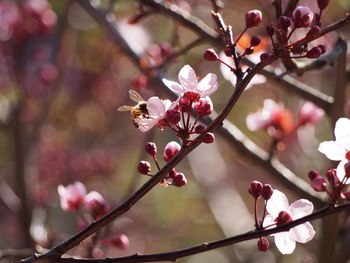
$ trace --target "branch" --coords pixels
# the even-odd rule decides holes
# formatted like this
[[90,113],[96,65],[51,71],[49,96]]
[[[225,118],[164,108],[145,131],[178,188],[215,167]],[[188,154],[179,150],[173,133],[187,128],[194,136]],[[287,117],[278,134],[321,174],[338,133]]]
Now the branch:
[[300,0],[289,0],[289,1],[285,10],[283,14],[283,16],[287,16],[289,17],[292,13],[292,12],[296,7],[299,1]]
[[69,263],[125,263],[171,261],[175,261],[180,258],[227,246],[241,242],[271,235],[279,232],[288,231],[292,228],[303,223],[327,216],[328,215],[335,214],[350,208],[350,202],[336,207],[328,207],[296,220],[284,225],[265,230],[258,230],[246,232],[246,233],[215,241],[206,243],[183,249],[174,251],[155,254],[147,254],[143,255],[137,254],[129,256],[117,258],[95,259],[62,258],[56,262]]

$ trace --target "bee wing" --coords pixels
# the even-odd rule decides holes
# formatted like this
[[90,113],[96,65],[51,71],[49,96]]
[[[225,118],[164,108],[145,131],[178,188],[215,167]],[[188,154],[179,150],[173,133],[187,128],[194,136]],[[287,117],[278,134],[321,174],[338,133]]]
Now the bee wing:
[[130,99],[136,102],[140,102],[145,100],[139,95],[141,94],[139,94],[134,90],[129,90],[129,93]]
[[121,111],[130,111],[134,108],[131,106],[124,105],[120,107],[116,110]]

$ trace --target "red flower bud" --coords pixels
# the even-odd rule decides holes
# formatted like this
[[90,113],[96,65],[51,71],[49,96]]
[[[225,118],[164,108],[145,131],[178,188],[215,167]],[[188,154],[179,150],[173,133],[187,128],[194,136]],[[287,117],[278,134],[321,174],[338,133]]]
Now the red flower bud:
[[188,112],[190,109],[190,102],[186,97],[185,99],[184,97],[180,99],[178,105],[179,110],[182,112]]
[[246,27],[249,28],[257,26],[262,20],[262,15],[261,11],[257,10],[251,10],[245,14],[246,23]]
[[166,113],[166,119],[172,123],[177,123],[181,120],[181,116],[180,112],[174,109],[175,110],[168,110]]
[[321,31],[320,27],[316,26],[315,26],[311,28],[306,35],[306,39],[307,38],[313,39],[319,37],[321,33]]
[[187,180],[183,173],[177,173],[174,177],[173,175],[172,181],[172,185],[177,186],[175,187],[180,187],[185,185],[187,184]]
[[208,132],[204,134],[202,138],[202,141],[205,143],[209,144],[214,142],[215,138],[214,134],[209,132]]
[[145,161],[140,161],[138,167],[137,166],[138,171],[142,174],[149,175],[149,174],[151,170],[151,166],[149,162]]
[[245,49],[245,54],[248,55],[252,54],[254,51],[255,50],[251,47]]
[[257,199],[258,198],[259,198],[262,192],[262,189],[263,187],[261,183],[257,181],[252,181],[254,182],[251,182],[250,186],[248,190],[248,191],[253,197]]
[[129,240],[127,236],[128,235],[122,234],[119,235],[110,240],[111,243],[116,246],[122,249],[125,249],[129,247]]
[[306,27],[310,26],[313,20],[313,14],[311,10],[308,7],[304,6],[299,6],[294,10],[292,15],[292,19],[296,28],[305,27]]
[[200,134],[202,134],[205,130],[206,129],[203,125],[199,124],[200,125],[197,125],[195,129],[195,133]]
[[272,56],[268,53],[262,53],[260,56],[260,61],[263,62],[267,62],[271,57]]
[[325,45],[321,44],[317,46],[319,47],[318,48],[322,49],[321,50],[321,54],[324,54],[326,52],[326,48]]
[[267,239],[263,237],[259,239],[258,242],[258,247],[259,251],[267,251],[269,247],[269,243],[268,239]]
[[264,184],[262,188],[261,195],[264,200],[269,200],[271,197],[273,193],[273,189],[271,185],[269,184]]
[[266,28],[266,30],[269,36],[273,36],[275,31],[274,27],[272,25],[268,25]]
[[250,45],[254,47],[254,46],[258,46],[259,45],[261,41],[260,37],[256,36],[253,36],[250,41]]
[[225,55],[229,57],[233,56],[232,55],[232,51],[230,47],[228,46],[226,46],[224,50]]
[[327,187],[326,179],[324,177],[320,176],[316,176],[312,181],[311,186],[316,192],[322,192],[326,191],[326,185]]
[[180,151],[181,147],[177,142],[173,141],[171,142],[169,142],[166,146],[163,153],[163,157],[166,162],[170,161],[176,154]]
[[311,170],[310,172],[309,170],[308,176],[311,181],[316,177],[320,176],[321,175],[317,172],[313,170]]
[[156,156],[157,152],[157,147],[155,143],[153,142],[147,142],[145,145],[145,151],[150,155],[154,157]]
[[315,47],[309,50],[306,55],[307,58],[317,58],[321,56],[322,52],[321,47],[320,49],[317,45],[317,47]]
[[275,220],[277,224],[277,226],[285,224],[293,221],[293,220],[290,214],[286,211],[281,211],[278,216]]
[[284,16],[280,16],[277,22],[277,27],[286,31],[287,31],[289,27],[293,24],[292,20],[288,17]]
[[207,49],[204,53],[203,55],[206,60],[211,61],[216,61],[218,58],[218,56],[214,49]]

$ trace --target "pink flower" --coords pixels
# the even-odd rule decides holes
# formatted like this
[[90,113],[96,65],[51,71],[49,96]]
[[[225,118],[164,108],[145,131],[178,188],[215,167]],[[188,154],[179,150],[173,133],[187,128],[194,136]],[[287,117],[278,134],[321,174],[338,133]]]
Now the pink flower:
[[158,97],[152,97],[148,99],[147,104],[147,108],[149,116],[148,118],[139,118],[135,119],[135,121],[138,125],[139,130],[143,132],[147,132],[148,131],[156,125],[158,125],[160,121],[164,119],[167,111],[175,107],[170,100],[162,100]]
[[106,211],[107,205],[107,204],[104,198],[101,194],[96,191],[91,191],[85,196],[84,200],[84,204],[86,208],[95,218],[98,217],[103,216]]
[[65,211],[73,211],[79,209],[79,208],[83,202],[85,196],[87,191],[86,190],[85,186],[80,182],[76,182],[74,183],[69,185],[65,187],[63,185],[59,185],[58,188],[58,193],[60,198],[60,202],[61,208]]
[[177,142],[173,141],[170,141],[166,146],[164,150],[163,155],[164,160],[168,162],[169,161],[180,151],[181,147]]
[[[311,214],[314,208],[312,203],[310,201],[303,199],[298,200],[289,205],[287,197],[281,192],[275,189],[270,199],[268,200],[266,208],[269,214],[266,217],[264,223],[265,226],[278,222],[286,223],[300,218]],[[312,226],[308,221],[304,223],[292,228],[288,231],[277,233],[273,235],[274,237],[276,246],[282,254],[291,254],[294,250],[297,242],[304,243],[308,242],[314,238],[315,232]],[[287,218],[285,222],[281,219],[286,219]]]
[[[344,166],[350,161],[350,119],[345,118],[341,118],[336,121],[334,132],[335,137],[336,141],[327,141],[323,142],[319,145],[318,149],[321,153],[325,154],[328,159],[335,161],[340,161],[337,168],[337,176],[341,182],[345,176],[345,170]],[[350,179],[346,179],[343,183],[350,183]]]
[[324,111],[320,108],[318,107],[314,104],[310,102],[306,102],[301,108],[299,112],[299,125],[304,125],[309,123],[310,124],[314,124],[318,122],[323,116],[324,115]]
[[207,74],[202,80],[198,82],[196,74],[190,65],[186,65],[179,71],[178,77],[180,84],[176,82],[168,80],[164,78],[162,80],[165,85],[171,90],[177,94],[181,96],[187,92],[195,93],[200,95],[200,97],[204,98],[210,95],[217,90],[218,85],[217,80],[217,76],[212,73]]
[[270,99],[264,99],[264,106],[262,110],[258,112],[248,115],[246,121],[247,126],[249,130],[255,131],[261,129],[265,129],[269,131],[270,135],[279,136],[281,132],[284,133],[289,133],[292,129],[293,125],[292,116],[289,110],[284,109],[283,104],[277,103]]

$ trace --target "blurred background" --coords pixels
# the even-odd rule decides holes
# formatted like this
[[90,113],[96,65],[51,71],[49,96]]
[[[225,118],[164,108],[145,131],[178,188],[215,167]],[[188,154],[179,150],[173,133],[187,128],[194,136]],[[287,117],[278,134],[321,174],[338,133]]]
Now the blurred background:
[[[155,129],[143,134],[133,126],[129,113],[116,111],[120,105],[133,105],[128,94],[129,88],[138,91],[145,100],[154,95],[169,97],[168,91],[153,82],[152,78],[163,73],[167,78],[176,81],[178,72],[185,63],[191,65],[200,78],[211,72],[218,75],[219,89],[212,97],[215,111],[220,112],[233,90],[232,83],[222,75],[219,63],[204,61],[202,53],[212,45],[205,41],[195,42],[193,48],[167,62],[168,58],[197,39],[196,34],[170,17],[157,12],[142,16],[138,1],[118,0],[91,1],[93,7],[102,8],[114,27],[139,60],[126,53],[106,28],[80,5],[82,1],[26,0],[20,1],[0,0],[0,233],[0,250],[37,247],[43,249],[52,247],[68,238],[82,227],[81,214],[63,211],[60,206],[57,187],[79,181],[85,184],[88,191],[99,191],[113,208],[145,182],[149,178],[138,173],[136,168],[140,160],[148,160],[154,166],[152,172],[156,172],[155,166],[144,150],[144,143],[151,140],[157,143],[161,165],[165,164],[162,158],[162,151],[167,143],[177,139],[169,129]],[[246,232],[254,228],[253,201],[247,190],[251,181],[256,180],[267,183],[287,194],[291,202],[303,197],[288,189],[261,167],[245,156],[224,138],[217,135],[215,143],[201,145],[176,167],[177,171],[185,173],[189,183],[182,188],[157,186],[129,211],[115,221],[104,233],[109,236],[126,234],[131,244],[126,248],[101,244],[98,256],[123,256],[137,253],[155,253],[174,250]],[[317,150],[319,142],[333,139],[332,121],[325,116],[316,125],[307,125],[287,135],[277,148],[275,156],[296,175],[308,182],[307,173],[313,169],[323,173],[333,165]],[[300,106],[305,102],[296,95],[281,89],[278,85],[263,78],[245,92],[229,116],[229,120],[259,146],[268,151],[273,140],[265,131],[252,132],[247,129],[246,117],[263,106],[263,102],[267,97],[285,105],[292,113],[292,121],[297,122]],[[179,262],[219,262],[318,262],[322,241],[321,230],[312,241],[305,245],[298,244],[295,252],[289,256],[282,256],[274,246],[267,252],[258,252],[255,240],[180,259]],[[274,21],[272,1],[223,1],[224,7],[221,12],[226,24],[231,24],[236,35],[244,29],[244,13],[256,8],[263,12],[263,25],[248,31],[250,35],[260,35],[264,41],[260,49],[269,50],[264,26]],[[333,95],[335,68],[328,65],[321,69],[308,72],[302,76],[293,76],[322,92]],[[209,0],[169,1],[162,0],[164,4],[175,4],[214,28],[211,14],[211,4]],[[332,0],[321,20],[326,25],[343,17],[350,8],[349,0]],[[350,33],[348,25],[335,33],[331,33],[319,40],[331,51],[339,35],[348,40]],[[86,256],[88,241],[69,253],[78,256]],[[299,2],[317,12],[316,1],[304,0]],[[350,116],[350,103],[344,108],[344,116]],[[313,222],[316,231],[321,228],[321,219]],[[282,65],[275,63],[276,72],[283,72]]]

